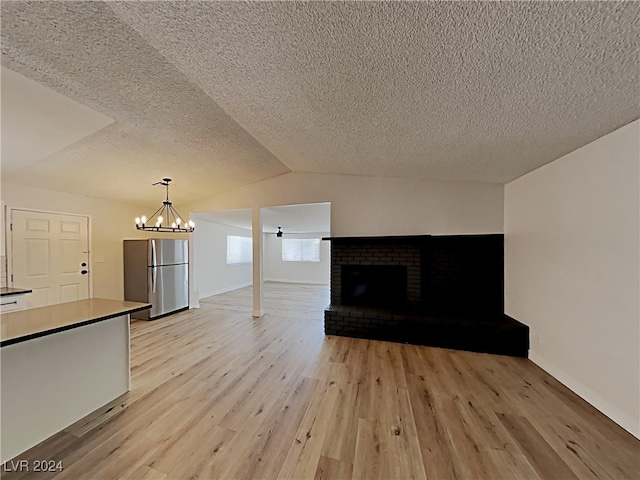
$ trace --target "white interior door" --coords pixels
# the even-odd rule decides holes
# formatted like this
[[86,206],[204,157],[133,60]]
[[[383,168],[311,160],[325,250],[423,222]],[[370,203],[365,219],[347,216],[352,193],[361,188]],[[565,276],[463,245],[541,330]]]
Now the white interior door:
[[82,216],[37,212],[13,209],[11,220],[12,256],[12,286],[32,289],[33,293],[26,296],[28,308],[43,306],[82,299],[89,298],[89,278],[88,217]]

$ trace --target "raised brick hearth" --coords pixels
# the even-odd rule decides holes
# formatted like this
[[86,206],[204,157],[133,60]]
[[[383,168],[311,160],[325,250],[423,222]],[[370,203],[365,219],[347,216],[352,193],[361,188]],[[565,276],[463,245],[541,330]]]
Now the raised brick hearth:
[[325,311],[325,334],[338,335],[418,344],[474,351],[527,357],[529,344],[528,327],[503,314],[503,235],[469,235],[463,236],[346,237],[325,239],[332,241],[331,258],[331,303]]

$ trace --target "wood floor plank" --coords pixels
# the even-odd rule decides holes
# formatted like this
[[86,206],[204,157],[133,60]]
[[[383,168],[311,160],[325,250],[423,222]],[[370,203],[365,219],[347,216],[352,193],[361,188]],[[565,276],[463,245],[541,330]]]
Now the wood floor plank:
[[457,475],[453,463],[453,455],[451,441],[445,428],[443,412],[439,411],[429,385],[424,375],[409,374],[407,383],[409,395],[416,425],[416,429],[421,451],[422,460],[427,478],[438,478],[456,479]]
[[502,474],[502,478],[517,480],[543,480],[531,465],[524,454],[520,453],[513,453],[502,450],[489,449],[489,455],[493,462],[498,468]]
[[280,479],[289,479],[310,478],[314,477],[328,430],[333,410],[338,397],[339,389],[334,375],[330,374],[322,384],[318,385],[317,392],[314,396],[300,424],[278,477]]
[[389,456],[395,460],[389,463],[390,474],[391,478],[414,479],[427,479],[421,453],[419,438],[417,434],[416,424],[407,389],[399,385],[386,385],[384,389],[385,405],[384,409],[387,441],[385,442],[389,449]]
[[321,455],[314,480],[328,480],[351,479],[353,467],[350,462],[342,461],[327,457]]
[[360,418],[358,421],[358,427],[352,478],[359,480],[386,480],[391,478],[389,465],[392,460],[389,455],[389,451],[386,442],[385,428],[381,423],[375,420]]
[[401,352],[397,344],[389,342],[377,342],[374,344],[375,348],[375,353],[378,357],[378,363],[380,368],[381,376],[394,386],[398,386],[402,388],[406,388],[406,379]]
[[476,408],[484,407],[488,410],[496,412],[509,413],[516,415],[521,413],[516,406],[502,398],[504,390],[504,377],[496,378],[488,373],[492,368],[496,360],[494,355],[486,354],[469,354],[472,352],[456,352],[448,355],[449,361],[444,364],[444,370],[457,379],[459,387],[458,395],[474,396]]
[[517,417],[507,414],[499,414],[499,418],[514,438],[520,445],[523,453],[541,478],[551,478],[574,479],[578,478],[570,468],[536,430],[526,418],[522,417]]
[[251,287],[203,299],[199,308],[153,321],[134,321],[131,325],[132,390],[14,459],[62,461],[65,470],[38,474],[2,471],[2,480],[31,479],[205,479],[346,478],[377,479],[433,478],[438,479],[640,479],[640,442],[526,359],[323,335],[323,311],[330,301],[327,286],[266,283],[264,290],[266,316],[253,319]]
[[[156,445],[155,452],[147,457],[145,464],[165,474],[174,474],[179,471],[182,475],[187,470],[198,472],[199,466],[204,459],[211,459],[232,439],[236,432],[219,426],[211,415],[199,415],[170,430],[166,429],[162,433],[152,430],[145,432],[144,437],[150,444]],[[181,469],[180,465],[189,468]],[[167,426],[163,421],[163,429]]]
[[143,464],[129,476],[121,476],[117,477],[117,480],[127,480],[131,479],[142,480],[165,480],[167,477],[167,475]]
[[327,429],[327,440],[324,444],[322,450],[322,455],[335,460],[342,460],[349,463],[353,460],[355,448],[358,423],[358,418],[352,414],[357,409],[359,390],[359,386],[350,382],[343,382],[338,385],[338,394]]
[[135,438],[122,432],[112,436],[104,442],[100,444],[100,448],[93,449],[85,455],[67,467],[55,478],[73,480],[83,478],[89,470],[94,478],[105,478],[130,477],[158,447],[140,436]]
[[174,444],[177,448],[170,450],[167,456],[160,456],[151,465],[167,472],[167,479],[198,478],[208,478],[201,476],[208,471],[206,467],[225,455],[225,451],[235,436],[236,432],[216,426],[207,426],[204,433],[199,437],[200,429],[193,433],[189,432],[185,439],[186,446],[181,442]]
[[488,449],[483,445],[474,425],[469,422],[464,412],[464,405],[458,396],[452,399],[447,398],[437,399],[438,409],[442,413],[446,430],[448,434],[454,454],[453,459],[453,466],[457,478],[465,479],[482,478],[500,478],[500,472],[488,453]]
[[319,383],[317,379],[302,377],[294,389],[287,394],[277,413],[265,417],[260,436],[249,452],[244,452],[244,456],[248,456],[254,460],[247,462],[247,467],[243,472],[243,478],[251,479],[258,478],[276,478],[281,469],[288,452],[283,446],[290,445],[294,441],[297,430],[307,410]]
[[[482,445],[486,448],[518,454],[520,450],[519,446],[497,416],[496,412],[492,408],[489,402],[483,403],[477,400],[477,395],[470,394],[463,399],[466,403],[462,411],[465,418],[470,424],[474,426]],[[502,410],[499,406],[498,409]]]
[[204,456],[208,459],[203,463],[198,474],[201,478],[244,478],[242,472],[247,471],[256,460],[255,453],[256,447],[260,441],[268,432],[268,428],[265,424],[266,420],[277,414],[280,408],[280,398],[276,396],[269,396],[261,399],[255,404],[255,409],[249,414],[246,424],[234,436],[225,447],[222,456],[216,457]]

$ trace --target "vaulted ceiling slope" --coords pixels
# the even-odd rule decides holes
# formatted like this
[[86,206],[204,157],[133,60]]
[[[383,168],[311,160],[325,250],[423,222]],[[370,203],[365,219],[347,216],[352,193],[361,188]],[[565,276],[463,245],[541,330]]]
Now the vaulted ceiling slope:
[[633,2],[38,2],[2,2],[2,64],[116,120],[113,124],[15,174],[15,182],[137,202],[150,196],[139,188],[169,174],[175,179],[175,200],[189,201],[291,171],[370,175],[506,183],[638,118],[640,19],[640,4]]

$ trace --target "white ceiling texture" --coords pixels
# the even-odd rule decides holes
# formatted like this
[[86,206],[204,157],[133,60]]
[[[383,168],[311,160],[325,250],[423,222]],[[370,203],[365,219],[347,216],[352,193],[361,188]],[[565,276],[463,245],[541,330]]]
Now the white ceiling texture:
[[[162,193],[150,185],[164,176],[173,177],[172,201],[181,204],[289,172],[314,172],[506,183],[638,118],[640,3],[632,2],[122,2],[1,1],[2,65],[95,113],[96,124],[77,139],[78,127],[68,127],[65,144],[26,153],[4,148],[6,135],[26,126],[8,109],[2,108],[3,181],[154,206]],[[59,110],[59,128],[63,130],[79,119],[71,108]],[[3,85],[3,97],[28,93]]]

